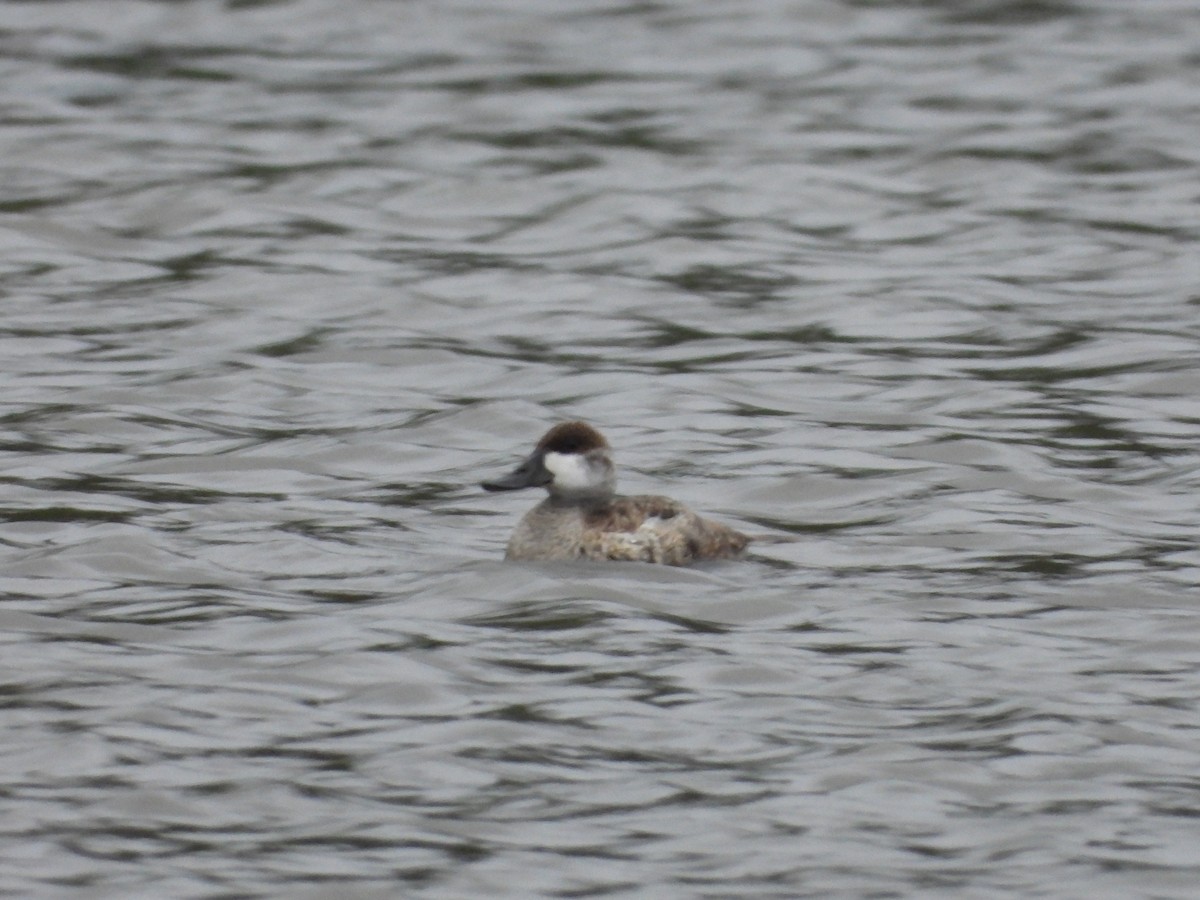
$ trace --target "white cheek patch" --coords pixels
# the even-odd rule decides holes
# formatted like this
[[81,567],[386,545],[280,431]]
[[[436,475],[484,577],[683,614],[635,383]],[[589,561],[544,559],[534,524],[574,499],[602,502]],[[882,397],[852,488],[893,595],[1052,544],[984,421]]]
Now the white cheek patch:
[[594,473],[586,460],[578,454],[563,454],[555,452],[547,452],[543,459],[544,466],[552,474],[555,487],[564,490],[585,490],[594,486],[596,481]]

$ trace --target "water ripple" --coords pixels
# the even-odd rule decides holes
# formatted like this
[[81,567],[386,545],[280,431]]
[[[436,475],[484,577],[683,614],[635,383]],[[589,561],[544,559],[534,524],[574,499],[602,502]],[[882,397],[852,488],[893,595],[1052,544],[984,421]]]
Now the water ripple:
[[[9,4],[0,38],[3,404],[0,408],[4,813],[0,892],[20,896],[657,896],[1005,895],[1188,896],[1194,889],[1196,625],[1200,309],[1193,195],[1196,10],[1175,0],[870,4],[833,0],[727,5],[462,3],[419,9],[361,3],[159,4],[129,0],[114,17],[80,4]],[[613,441],[627,492],[663,491],[756,534],[747,561],[697,569],[503,564],[503,543],[529,498],[482,494],[478,480],[515,460],[549,421],[594,419]]]

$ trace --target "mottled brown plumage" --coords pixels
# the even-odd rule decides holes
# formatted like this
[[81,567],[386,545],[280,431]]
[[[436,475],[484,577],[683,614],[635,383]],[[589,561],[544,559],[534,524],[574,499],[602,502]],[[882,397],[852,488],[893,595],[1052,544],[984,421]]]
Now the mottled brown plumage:
[[742,553],[750,538],[728,527],[695,514],[676,501],[663,496],[645,495],[623,497],[615,494],[615,479],[606,439],[584,422],[565,422],[551,428],[538,443],[533,453],[513,473],[483,484],[487,490],[509,490],[531,486],[544,486],[551,495],[523,517],[509,542],[505,558],[516,560],[584,559],[638,561],[671,565],[686,565],[695,561],[732,558]]
[[603,505],[587,509],[584,515],[586,526],[607,531],[632,531],[642,526],[647,518],[656,518],[666,521],[688,511],[681,504],[667,497],[652,495],[641,495],[637,496],[616,496]]

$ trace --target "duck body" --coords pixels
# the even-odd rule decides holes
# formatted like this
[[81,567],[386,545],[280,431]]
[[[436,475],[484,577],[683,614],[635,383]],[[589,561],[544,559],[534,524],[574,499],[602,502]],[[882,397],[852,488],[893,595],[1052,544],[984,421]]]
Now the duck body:
[[522,517],[507,545],[506,558],[511,560],[542,561],[578,559],[635,561],[680,566],[700,561],[734,558],[742,553],[750,538],[720,523],[701,517],[670,497],[651,495],[621,496],[615,493],[615,475],[607,441],[592,427],[582,422],[566,422],[555,426],[542,437],[533,453],[510,474],[482,484],[486,490],[501,491],[541,485],[550,495]]

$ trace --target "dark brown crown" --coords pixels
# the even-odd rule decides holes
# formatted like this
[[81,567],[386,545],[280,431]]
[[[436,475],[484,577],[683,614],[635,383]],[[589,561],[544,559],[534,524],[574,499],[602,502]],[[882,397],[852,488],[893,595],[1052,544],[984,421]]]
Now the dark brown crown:
[[609,447],[608,443],[600,433],[589,425],[581,421],[571,421],[555,425],[542,437],[537,446],[537,450],[544,452],[569,453],[582,454],[597,448]]

